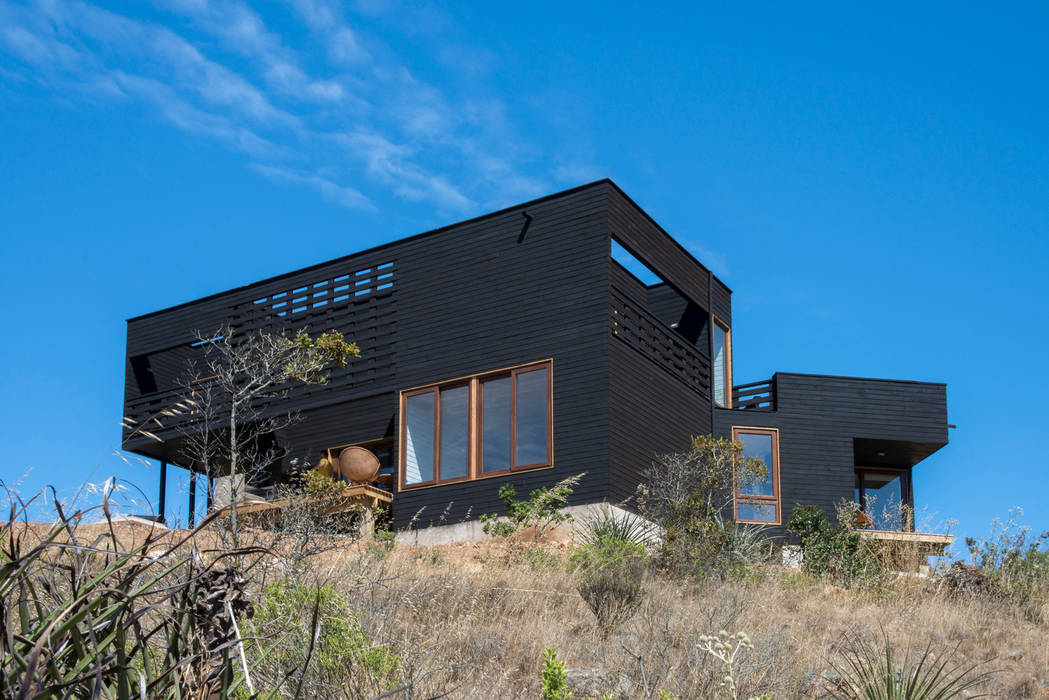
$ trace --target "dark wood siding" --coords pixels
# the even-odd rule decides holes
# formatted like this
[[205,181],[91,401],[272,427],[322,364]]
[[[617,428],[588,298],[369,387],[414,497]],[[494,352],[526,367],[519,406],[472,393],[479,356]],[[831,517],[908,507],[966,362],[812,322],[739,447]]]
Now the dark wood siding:
[[714,315],[722,322],[731,328],[732,319],[731,308],[731,291],[720,281],[715,276],[712,280],[712,305],[711,309]]
[[[553,358],[554,469],[401,492],[394,500],[394,525],[400,528],[421,512],[417,525],[423,526],[443,516],[450,522],[503,508],[496,494],[500,485],[512,480],[521,494],[577,473],[588,473],[571,500],[577,503],[603,500],[608,495],[608,249],[607,198],[609,183],[601,182],[344,258],[128,321],[126,412],[140,412],[174,399],[178,392],[161,390],[141,397],[131,358],[186,352],[198,329],[206,333],[230,321],[243,331],[260,328],[296,330],[307,325],[313,333],[336,327],[361,345],[362,358],[335,372],[327,385],[296,390],[277,410],[298,409],[303,419],[278,436],[288,451],[284,471],[293,457],[314,463],[326,447],[396,435],[398,395],[400,389],[548,358]],[[393,286],[344,301],[313,307],[315,292],[333,288],[335,277],[370,278],[355,273],[393,262]],[[146,455],[178,461],[176,431],[168,431],[161,446],[145,439],[125,444]],[[294,307],[273,305],[307,296],[308,307],[291,315],[275,315]]]
[[612,235],[621,243],[626,250],[656,273],[666,282],[704,309],[708,309],[708,279],[711,274],[621,191],[613,187],[610,191],[608,209],[609,223]]
[[777,411],[750,411],[715,409],[715,429],[719,435],[730,436],[732,426],[772,427],[780,429],[780,458],[783,522],[787,520],[797,504],[816,504],[833,517],[836,503],[845,498],[851,500],[854,494],[855,444],[856,440],[868,440],[885,446],[888,451],[901,450],[894,466],[908,467],[947,443],[946,389],[944,384],[779,373],[774,377],[777,396]]
[[609,340],[610,382],[609,404],[611,435],[611,499],[617,502],[633,496],[644,472],[659,455],[689,449],[692,435],[711,433],[710,396],[695,386],[689,386],[619,339],[612,336]]

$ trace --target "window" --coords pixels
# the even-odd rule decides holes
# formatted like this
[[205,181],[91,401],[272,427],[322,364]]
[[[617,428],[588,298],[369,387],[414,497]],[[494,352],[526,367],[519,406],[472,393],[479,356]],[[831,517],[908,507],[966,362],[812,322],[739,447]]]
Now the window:
[[901,531],[913,529],[912,503],[909,494],[909,476],[906,470],[878,469],[857,469],[855,477],[855,500],[869,520],[861,522],[868,527],[883,530]]
[[744,472],[738,473],[735,482],[735,518],[737,522],[772,524],[776,525],[780,524],[779,434],[777,429],[733,427],[733,439],[743,443],[743,456],[760,460],[765,466],[764,473],[756,475]]
[[552,467],[552,361],[545,362],[490,372],[422,388],[403,391],[401,395],[401,444],[399,470],[401,489],[487,477],[519,470]]
[[715,402],[722,407],[731,407],[731,383],[732,379],[731,356],[731,331],[715,317],[713,327],[713,389]]

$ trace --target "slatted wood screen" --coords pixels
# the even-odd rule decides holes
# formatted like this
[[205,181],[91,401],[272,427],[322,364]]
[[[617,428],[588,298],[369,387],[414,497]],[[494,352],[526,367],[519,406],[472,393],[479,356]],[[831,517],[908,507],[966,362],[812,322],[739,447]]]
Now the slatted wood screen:
[[[390,261],[367,268],[336,274],[294,287],[276,288],[266,295],[232,304],[228,309],[228,323],[239,336],[261,331],[273,333],[306,330],[313,335],[336,329],[361,348],[362,357],[352,361],[344,368],[332,370],[328,383],[321,385],[292,387],[281,408],[287,408],[307,399],[316,400],[318,395],[347,395],[365,393],[369,385],[391,379],[395,369],[394,335],[396,327],[395,293],[396,287],[396,264]],[[191,361],[203,361],[205,344],[198,340],[167,348],[133,359],[139,363],[139,375],[148,372],[149,385],[138,379],[144,394],[127,402],[127,415],[134,421],[142,421],[172,405],[187,390],[179,384],[184,382]],[[165,427],[175,427],[179,422],[168,416]]]
[[705,389],[709,386],[710,362],[706,354],[680,337],[663,323],[613,287],[611,291],[610,320],[613,335],[652,361],[668,373],[683,382],[690,388],[705,396]]

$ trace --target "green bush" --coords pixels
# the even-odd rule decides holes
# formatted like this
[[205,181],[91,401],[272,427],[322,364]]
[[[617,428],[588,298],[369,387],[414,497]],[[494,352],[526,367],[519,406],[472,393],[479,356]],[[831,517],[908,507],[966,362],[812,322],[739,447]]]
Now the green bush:
[[562,510],[567,504],[567,499],[573,492],[572,487],[582,478],[583,474],[562,480],[550,488],[542,487],[530,492],[528,500],[518,500],[515,487],[511,484],[502,485],[498,491],[499,497],[506,505],[507,511],[505,515],[483,514],[479,518],[483,524],[482,528],[485,533],[492,536],[510,536],[521,531],[531,529],[533,540],[538,541],[552,526],[572,520],[572,516]]
[[803,555],[803,570],[812,575],[829,580],[844,586],[873,585],[882,581],[884,572],[871,542],[850,526],[845,516],[846,523],[832,524],[820,507],[813,505],[798,505],[785,525],[786,529],[800,539]]
[[[0,528],[0,621],[6,634],[0,636],[0,696],[26,698],[130,698],[234,697],[245,683],[235,625],[251,615],[251,604],[245,595],[246,582],[232,562],[234,556],[247,556],[248,550],[230,550],[231,556],[203,564],[187,547],[188,542],[217,518],[208,516],[196,530],[179,535],[175,531],[151,532],[125,549],[111,524],[108,492],[101,507],[67,514],[58,506],[55,520],[39,538],[19,521],[29,505],[10,492],[11,516]],[[67,538],[99,511],[109,526],[107,533],[73,547]]]
[[570,700],[572,694],[567,685],[567,676],[564,663],[558,660],[554,649],[547,648],[544,652],[544,662],[541,674],[541,690],[543,700]]
[[[645,483],[638,487],[637,501],[640,514],[657,525],[662,532],[660,559],[664,569],[676,574],[718,578],[746,575],[757,562],[750,557],[765,558],[769,549],[763,527],[737,525],[732,520],[734,483],[760,478],[768,471],[762,461],[743,456],[743,443],[709,435],[693,437],[692,451],[663,455],[645,474]],[[740,547],[748,541],[756,546]]]
[[368,545],[368,551],[374,556],[379,559],[384,559],[396,547],[396,532],[388,530],[376,530],[373,535],[372,541]]
[[283,669],[293,669],[304,664],[312,648],[312,663],[326,674],[337,676],[362,669],[376,679],[382,679],[393,673],[399,664],[399,656],[385,647],[372,645],[360,623],[360,616],[351,610],[345,600],[333,586],[315,588],[285,579],[274,582],[264,588],[252,625],[254,635],[271,636],[278,640],[275,650],[268,654],[267,663]]

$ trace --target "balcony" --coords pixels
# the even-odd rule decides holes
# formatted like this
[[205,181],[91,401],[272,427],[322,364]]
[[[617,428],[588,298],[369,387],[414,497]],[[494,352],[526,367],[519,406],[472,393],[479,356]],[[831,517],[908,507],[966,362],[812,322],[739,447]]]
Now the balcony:
[[732,387],[732,408],[739,410],[762,411],[776,411],[776,381],[774,377],[767,380],[738,385]]

